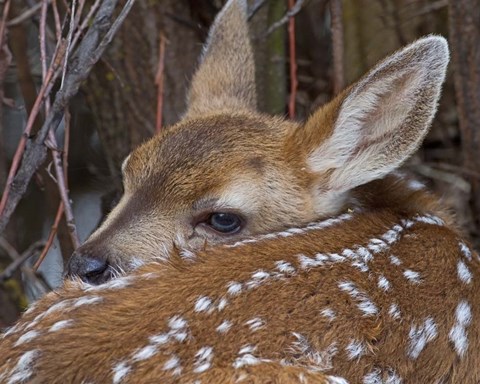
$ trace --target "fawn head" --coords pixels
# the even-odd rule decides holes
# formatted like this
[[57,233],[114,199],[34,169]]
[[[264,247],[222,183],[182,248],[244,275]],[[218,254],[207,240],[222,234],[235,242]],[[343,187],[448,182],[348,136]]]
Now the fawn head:
[[109,279],[118,270],[128,270],[146,260],[165,259],[173,247],[182,248],[185,257],[206,244],[228,242],[256,234],[280,230],[336,214],[360,202],[354,195],[355,188],[384,176],[396,168],[416,150],[427,132],[435,112],[449,57],[446,41],[442,37],[430,36],[419,40],[390,56],[329,103],[319,109],[303,124],[263,114],[256,110],[255,71],[252,48],[249,39],[245,0],[230,0],[216,18],[210,31],[199,66],[192,80],[187,110],[182,120],[134,150],[123,163],[124,195],[105,221],[73,255],[68,266],[68,272],[92,283],[100,283]]

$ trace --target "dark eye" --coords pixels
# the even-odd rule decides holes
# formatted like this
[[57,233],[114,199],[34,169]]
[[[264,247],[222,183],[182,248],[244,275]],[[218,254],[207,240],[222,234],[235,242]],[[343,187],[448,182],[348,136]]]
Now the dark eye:
[[211,227],[217,231],[221,233],[230,234],[237,232],[241,228],[242,222],[239,216],[235,214],[231,213],[213,213],[209,218],[206,223]]

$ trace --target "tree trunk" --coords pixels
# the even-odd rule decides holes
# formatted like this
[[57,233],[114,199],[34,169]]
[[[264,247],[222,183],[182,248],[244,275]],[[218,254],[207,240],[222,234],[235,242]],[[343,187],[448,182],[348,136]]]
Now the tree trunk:
[[[459,123],[462,144],[463,162],[466,169],[479,172],[480,166],[480,50],[480,0],[449,0],[449,10],[450,40],[452,51],[452,58]],[[471,176],[469,180],[472,186],[471,197],[471,202],[476,229],[480,229],[480,179],[476,176]]]

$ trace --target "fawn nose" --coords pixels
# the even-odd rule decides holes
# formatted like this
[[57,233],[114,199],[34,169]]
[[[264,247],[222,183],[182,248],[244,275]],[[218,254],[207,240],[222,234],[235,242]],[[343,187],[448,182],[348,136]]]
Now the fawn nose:
[[82,281],[96,285],[104,283],[112,278],[112,271],[107,260],[103,258],[96,257],[89,254],[82,253],[81,251],[77,250],[72,255],[68,263],[66,274],[68,276],[76,276],[80,277]]

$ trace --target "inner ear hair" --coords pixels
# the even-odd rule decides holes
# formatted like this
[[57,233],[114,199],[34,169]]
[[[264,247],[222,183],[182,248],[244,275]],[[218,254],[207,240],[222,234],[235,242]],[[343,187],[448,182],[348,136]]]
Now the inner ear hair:
[[[309,136],[314,136],[314,129],[324,129],[321,142],[311,147],[307,161],[308,166],[314,173],[331,172],[329,188],[338,191],[346,191],[357,186],[382,177],[399,166],[417,149],[426,134],[435,113],[449,57],[447,43],[442,37],[430,36],[416,42],[397,52],[380,63],[365,76],[334,101],[332,107],[324,108],[312,116],[306,123],[305,130]],[[319,122],[327,123],[325,127],[318,127]],[[331,120],[325,119],[325,110]]]

